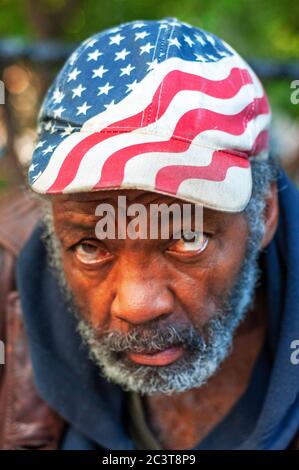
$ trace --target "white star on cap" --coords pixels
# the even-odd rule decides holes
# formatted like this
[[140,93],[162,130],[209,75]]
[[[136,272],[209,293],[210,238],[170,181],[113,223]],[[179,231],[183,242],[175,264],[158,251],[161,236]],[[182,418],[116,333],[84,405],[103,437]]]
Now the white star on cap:
[[115,102],[113,99],[109,104],[105,104],[104,107],[107,109],[105,110],[109,110],[114,107],[115,107]]
[[138,84],[136,79],[130,84],[125,85],[127,86],[126,94],[127,93],[134,90]]
[[206,60],[204,56],[196,53],[194,53],[196,60],[197,61],[207,62],[206,61]]
[[31,172],[35,170],[35,168],[39,165],[37,164],[31,163],[30,167],[29,168],[29,172]]
[[174,20],[174,21],[168,23],[169,26],[174,26],[181,27],[181,24],[177,21]]
[[67,82],[69,82],[73,80],[76,80],[78,75],[82,72],[76,68],[73,71],[68,74],[68,78]]
[[78,57],[78,54],[76,50],[71,56],[69,60],[69,64],[71,65],[75,65],[74,64]]
[[151,62],[147,62],[148,67],[147,70],[148,71],[150,71],[154,69],[158,64],[158,60],[157,59],[153,59],[155,60]]
[[36,149],[43,147],[43,146],[46,142],[46,140],[42,141],[38,142],[38,143],[35,148]]
[[74,128],[69,124],[68,125],[61,134],[62,137],[64,137],[68,136],[72,134]]
[[78,115],[82,114],[86,115],[87,110],[91,108],[91,107],[89,104],[88,106],[86,100],[83,104],[83,105],[77,107],[77,111],[76,115],[78,116]]
[[52,125],[52,122],[50,121],[48,121],[45,125],[44,127],[46,131],[49,131]]
[[218,50],[218,52],[217,50],[218,54],[222,56],[223,57],[225,57],[229,55],[227,52]]
[[99,56],[103,55],[102,51],[101,53],[97,48],[96,50],[90,53],[88,53],[87,63],[88,62],[92,60],[97,61]]
[[84,44],[86,48],[93,47],[94,45],[97,41],[97,39],[88,39]]
[[121,27],[114,27],[116,28],[112,28],[108,31],[110,31],[110,33],[115,33],[121,30]]
[[135,23],[132,27],[132,29],[140,28],[146,26],[145,23],[141,22],[139,23]]
[[169,44],[169,46],[175,46],[179,48],[181,47],[181,43],[178,40],[176,36],[175,38],[171,38],[168,40]]
[[214,46],[216,45],[216,42],[214,37],[208,34],[206,34],[206,36],[209,42]]
[[96,77],[102,78],[104,74],[109,70],[107,68],[106,70],[102,64],[99,68],[95,69],[93,69],[93,74],[92,78],[98,78]]
[[195,39],[203,46],[207,43],[206,42],[201,36],[197,35],[195,35]]
[[56,130],[56,127],[54,123],[51,125],[50,132],[50,134],[54,134]]
[[100,87],[98,87],[99,92],[98,92],[97,96],[101,95],[102,94],[108,95],[108,94],[110,90],[111,89],[115,87],[111,86],[110,85],[108,81],[104,86]]
[[81,83],[76,88],[72,89],[73,94],[72,98],[79,97],[81,97],[82,92],[86,90],[86,87],[83,87]]
[[184,41],[191,47],[195,44],[194,41],[189,37],[191,36],[185,35],[184,36]]
[[119,45],[122,40],[125,39],[125,36],[121,36],[118,32],[118,34],[114,36],[112,36],[108,39],[110,39],[109,45],[113,45],[114,44]]
[[155,46],[148,42],[146,45],[140,47],[140,55],[142,55],[144,53],[150,53],[150,50],[154,48]]
[[130,76],[131,72],[136,68],[130,64],[129,64],[125,67],[120,69],[122,73],[119,75],[121,76],[125,75]]
[[60,104],[63,99],[65,95],[65,94],[58,89],[55,89],[54,93],[53,94],[53,102],[56,104]]
[[62,113],[65,111],[65,107],[64,109],[61,105],[59,108],[54,110],[53,115],[54,113],[54,118],[61,118]]
[[114,61],[123,60],[125,60],[126,56],[130,54],[130,52],[125,49],[121,50],[123,51],[117,52],[115,53],[115,57]]
[[32,178],[32,182],[34,183],[41,175],[42,173],[42,171],[38,171],[40,172]]
[[43,155],[45,155],[48,153],[54,152],[53,151],[55,147],[56,146],[50,145],[46,148],[46,149],[42,151]]
[[143,32],[139,32],[135,33],[135,41],[139,39],[143,39],[151,34],[145,31],[141,31]]

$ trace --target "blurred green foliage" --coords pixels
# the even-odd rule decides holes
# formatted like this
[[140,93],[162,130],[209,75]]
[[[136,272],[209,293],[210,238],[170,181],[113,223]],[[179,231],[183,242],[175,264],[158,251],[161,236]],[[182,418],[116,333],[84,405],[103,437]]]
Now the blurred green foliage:
[[294,59],[299,57],[299,2],[294,0],[174,0],[86,0],[78,2],[73,0],[39,0],[35,1],[17,0],[0,0],[0,35],[21,35],[27,38],[35,38],[37,33],[35,26],[30,20],[30,6],[50,17],[67,7],[67,17],[63,19],[58,32],[58,37],[70,40],[79,40],[104,28],[125,21],[136,19],[150,19],[173,16],[209,30],[221,36],[246,56],[254,55],[283,59]]
[[7,180],[5,179],[0,178],[0,192],[6,189],[7,189],[8,185],[9,185]]
[[[152,19],[172,16],[211,31],[223,38],[247,58],[255,57],[285,61],[299,60],[299,0],[289,0],[135,0],[0,0],[0,36],[21,36],[27,40],[33,40],[41,37],[61,39],[71,41],[78,41],[100,30],[118,23],[135,19]],[[295,106],[290,104],[290,82],[286,80],[265,82],[272,106],[280,108],[299,118],[299,105]]]

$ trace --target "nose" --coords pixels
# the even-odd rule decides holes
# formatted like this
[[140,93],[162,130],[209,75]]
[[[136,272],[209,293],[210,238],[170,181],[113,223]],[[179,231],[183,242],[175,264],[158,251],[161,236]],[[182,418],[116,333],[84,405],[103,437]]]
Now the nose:
[[150,265],[145,266],[134,263],[123,263],[119,269],[116,284],[116,293],[111,306],[111,315],[130,324],[135,325],[141,324],[170,314],[174,311],[174,297],[167,285],[167,279],[163,279],[159,274],[158,268]]

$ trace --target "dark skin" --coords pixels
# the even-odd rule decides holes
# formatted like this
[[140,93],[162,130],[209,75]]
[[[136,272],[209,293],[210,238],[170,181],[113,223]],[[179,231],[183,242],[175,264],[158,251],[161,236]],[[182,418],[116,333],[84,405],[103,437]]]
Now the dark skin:
[[[184,242],[176,240],[157,240],[143,239],[107,240],[103,243],[95,238],[95,208],[101,201],[117,205],[117,195],[126,195],[128,202],[151,203],[170,203],[179,201],[170,197],[137,190],[119,191],[114,191],[52,196],[55,231],[62,243],[63,263],[66,277],[82,312],[97,331],[117,330],[124,333],[150,321],[163,320],[164,324],[190,324],[200,329],[213,314],[223,298],[233,285],[244,258],[248,233],[247,221],[243,213],[225,213],[205,208],[203,217],[205,236],[208,242],[204,250],[185,253]],[[149,424],[163,447],[167,449],[184,449],[193,447],[224,417],[246,389],[252,369],[263,342],[266,326],[264,302],[261,288],[257,292],[254,307],[235,335],[233,351],[205,386],[172,396],[157,395],[146,397],[145,402]],[[273,238],[278,222],[277,184],[273,183],[267,200],[265,233],[260,248],[265,248]]]

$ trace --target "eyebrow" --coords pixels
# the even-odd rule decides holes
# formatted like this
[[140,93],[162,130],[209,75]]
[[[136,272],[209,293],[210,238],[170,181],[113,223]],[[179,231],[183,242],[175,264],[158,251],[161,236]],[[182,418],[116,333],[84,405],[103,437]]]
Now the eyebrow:
[[62,230],[64,230],[68,228],[75,229],[79,231],[89,231],[95,228],[97,222],[98,221],[94,219],[93,223],[89,222],[79,221],[78,222],[64,219],[66,220],[61,221],[59,224],[61,226]]

